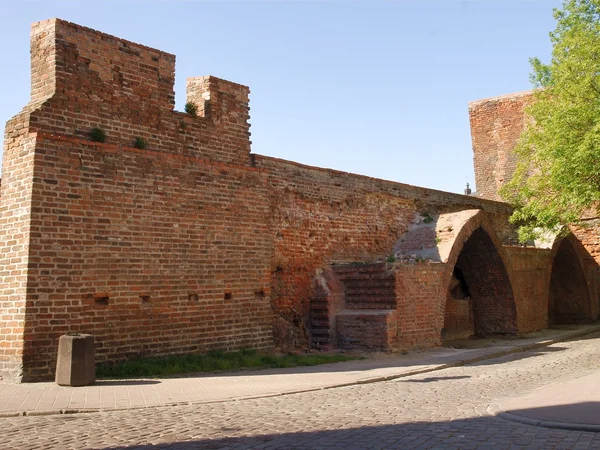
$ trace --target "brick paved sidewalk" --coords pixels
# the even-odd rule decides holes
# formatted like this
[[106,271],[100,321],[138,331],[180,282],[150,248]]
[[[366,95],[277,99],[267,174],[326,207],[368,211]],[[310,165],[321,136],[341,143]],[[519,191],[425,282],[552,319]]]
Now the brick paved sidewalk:
[[73,412],[142,408],[162,405],[207,403],[286,394],[354,384],[368,383],[437,370],[499,356],[533,349],[599,331],[600,325],[588,325],[569,330],[549,330],[521,339],[497,339],[485,341],[487,347],[462,349],[442,348],[400,356],[388,356],[380,358],[290,369],[273,369],[177,378],[109,381],[100,379],[93,387],[60,387],[53,383],[40,383],[18,384],[0,383],[0,416],[55,414]]

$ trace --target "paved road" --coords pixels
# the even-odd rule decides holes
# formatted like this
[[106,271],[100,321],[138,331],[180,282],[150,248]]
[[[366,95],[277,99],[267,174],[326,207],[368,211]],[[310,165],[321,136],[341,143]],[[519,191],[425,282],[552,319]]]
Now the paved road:
[[539,387],[585,375],[597,370],[600,359],[600,334],[577,341],[560,343],[543,349],[482,362],[471,366],[455,368],[385,382],[268,398],[200,405],[150,408],[139,410],[53,416],[0,418],[0,449],[27,449],[136,448],[140,449],[291,448],[399,448],[403,449],[424,448],[464,449],[483,448],[540,448],[575,449],[600,448],[600,433],[555,430],[528,426],[501,420],[490,415],[488,408],[506,398],[521,395]]

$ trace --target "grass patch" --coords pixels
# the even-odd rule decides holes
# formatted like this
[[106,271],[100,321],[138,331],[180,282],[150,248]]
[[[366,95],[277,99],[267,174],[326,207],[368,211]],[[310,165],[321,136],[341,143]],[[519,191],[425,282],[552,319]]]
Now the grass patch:
[[174,355],[152,358],[141,358],[117,364],[100,364],[97,368],[96,373],[98,378],[119,378],[156,377],[205,372],[228,371],[247,369],[282,368],[306,366],[360,359],[363,358],[339,354],[288,354],[282,355],[263,353],[252,350],[243,350],[234,352],[228,352],[212,351],[206,354]]

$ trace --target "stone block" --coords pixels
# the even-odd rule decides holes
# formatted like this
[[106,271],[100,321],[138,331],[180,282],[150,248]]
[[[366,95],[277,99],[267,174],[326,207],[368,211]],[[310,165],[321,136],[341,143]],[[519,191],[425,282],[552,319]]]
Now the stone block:
[[94,340],[93,336],[88,334],[75,334],[73,335],[64,335],[60,337],[55,380],[58,385],[65,386],[84,386],[94,384],[95,380],[95,371]]

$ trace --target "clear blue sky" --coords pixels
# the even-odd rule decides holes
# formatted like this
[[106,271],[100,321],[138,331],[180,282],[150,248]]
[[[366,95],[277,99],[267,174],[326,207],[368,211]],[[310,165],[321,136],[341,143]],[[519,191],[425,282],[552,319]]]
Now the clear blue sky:
[[530,89],[528,57],[537,56],[547,62],[551,50],[548,34],[555,26],[551,10],[562,2],[549,0],[531,1],[400,1],[235,1],[25,1],[13,0],[3,6],[0,21],[0,55],[4,63],[0,75],[0,120],[3,124],[26,104],[29,98],[29,24],[55,16],[177,55],[176,78],[176,109],[183,109],[186,77],[213,74],[251,87],[252,150],[256,153],[442,190],[462,192],[466,181],[474,183],[467,105],[469,101]]

